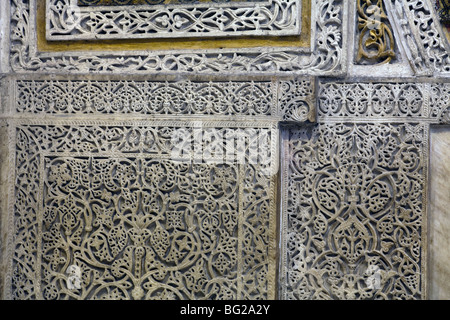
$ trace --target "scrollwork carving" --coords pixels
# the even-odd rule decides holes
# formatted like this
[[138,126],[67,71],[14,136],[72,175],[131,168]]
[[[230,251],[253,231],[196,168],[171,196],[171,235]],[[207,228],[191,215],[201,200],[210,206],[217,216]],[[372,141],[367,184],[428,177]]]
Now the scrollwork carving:
[[360,116],[374,118],[399,117],[407,118],[410,117],[427,117],[426,112],[426,102],[428,95],[424,83],[395,83],[390,82],[382,83],[337,83],[320,83],[319,102],[318,109],[319,117],[358,117]]
[[444,122],[445,115],[449,106],[449,83],[445,82],[437,82],[433,83],[421,82],[368,82],[352,83],[324,81],[319,83],[318,102],[317,110],[319,123],[331,118],[338,118],[342,121],[344,120],[363,118],[367,120],[384,119],[390,119],[395,122],[401,119],[405,122],[410,122],[412,118],[416,118],[433,123],[440,123]]
[[45,53],[36,52],[36,30],[30,21],[34,21],[35,17],[35,0],[11,0],[11,39],[10,62],[13,70],[19,72],[29,72],[36,71],[66,73],[159,73],[163,72],[180,73],[186,72],[223,74],[240,72],[253,73],[293,72],[305,74],[340,74],[344,70],[342,63],[343,45],[345,38],[343,32],[345,25],[343,17],[345,0],[321,0],[313,3],[315,16],[314,22],[315,38],[314,53],[306,53],[302,50],[294,48],[286,48],[266,50],[262,51],[258,49],[232,50],[196,50],[188,53],[180,51],[115,53],[111,52],[82,54],[74,52],[49,55]]
[[280,278],[283,284],[282,297],[288,299],[419,299],[424,295],[425,274],[422,270],[425,246],[422,236],[426,229],[425,221],[426,199],[426,142],[428,138],[425,124],[349,124],[335,123],[300,129],[288,128],[286,144],[286,155],[284,164],[283,235],[282,250],[284,257]]
[[161,81],[128,81],[124,80],[94,81],[71,80],[67,81],[43,80],[18,80],[16,84],[17,96],[16,112],[55,114],[110,114],[114,113],[127,114],[184,115],[198,114],[205,115],[273,115],[277,114],[276,107],[275,82],[265,81],[182,81],[175,82]]
[[47,79],[25,80],[21,79],[15,80],[16,101],[15,109],[16,113],[43,114],[101,114],[105,115],[118,114],[149,115],[161,116],[174,115],[184,115],[255,116],[269,116],[276,117],[283,121],[302,122],[315,122],[315,86],[312,77],[301,77],[292,79],[249,81],[162,81],[100,80],[53,80]]
[[410,61],[418,74],[423,74],[430,75],[434,73],[443,74],[448,74],[450,62],[448,43],[442,33],[439,19],[433,11],[431,2],[428,0],[405,1],[401,0],[389,0],[388,3],[391,8],[391,12],[395,13],[396,19],[393,20],[399,24],[399,29],[404,40],[404,44],[407,49]]

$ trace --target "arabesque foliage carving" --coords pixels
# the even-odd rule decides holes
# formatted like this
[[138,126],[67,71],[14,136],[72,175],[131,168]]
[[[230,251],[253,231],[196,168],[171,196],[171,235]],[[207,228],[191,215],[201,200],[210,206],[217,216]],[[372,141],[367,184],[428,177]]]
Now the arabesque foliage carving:
[[47,40],[75,40],[153,38],[196,37],[214,37],[252,35],[295,35],[300,33],[301,19],[301,4],[299,0],[272,0],[254,3],[248,1],[240,2],[227,2],[210,4],[197,2],[186,2],[182,5],[169,3],[160,5],[142,6],[112,7],[104,6],[99,9],[94,6],[86,7],[74,5],[71,0],[47,0],[48,11],[46,16],[47,32]]
[[329,123],[312,127],[288,129],[285,142],[284,181],[283,244],[281,279],[284,284],[281,298],[290,299],[421,299],[424,294],[425,235],[426,231],[425,211],[426,207],[427,125],[414,123],[406,124],[357,124]]
[[331,118],[338,118],[342,121],[359,119],[363,118],[367,120],[386,119],[408,121],[413,117],[420,118],[429,122],[436,123],[448,123],[447,115],[450,107],[449,103],[450,83],[446,82],[439,83],[423,82],[363,82],[357,83],[335,82],[321,82],[319,86],[317,111],[319,119],[324,120]]
[[313,27],[315,31],[314,50],[311,54],[300,48],[281,48],[266,50],[256,49],[192,50],[188,52],[172,50],[161,52],[123,52],[119,53],[111,52],[90,53],[66,52],[62,54],[48,54],[44,52],[36,52],[36,31],[34,25],[30,22],[35,20],[35,0],[11,0],[11,41],[10,60],[11,68],[17,72],[29,72],[36,71],[62,73],[158,73],[164,72],[175,73],[202,73],[229,74],[237,72],[259,73],[288,72],[295,72],[305,74],[340,74],[345,66],[343,58],[343,47],[346,25],[343,18],[345,0],[321,0],[313,3],[315,15]]
[[387,16],[384,9],[382,0],[373,0],[368,1],[364,0],[357,0],[358,24],[359,34],[358,49],[356,59],[356,63],[363,63],[365,62],[382,64],[391,62],[396,56],[394,49],[395,45],[393,33],[390,25],[387,20]]
[[[64,122],[58,125],[19,124],[16,129],[14,211],[11,223],[13,228],[10,272],[7,296],[14,299],[273,299],[274,285],[273,255],[275,235],[274,178],[267,168],[273,164],[273,142],[275,130],[270,125],[260,128],[228,126],[223,122],[219,128],[186,128],[167,122],[152,126],[136,125]],[[176,136],[190,134],[203,136],[204,146],[203,157],[192,159],[173,159],[173,151],[181,145]],[[239,145],[241,151],[225,161],[223,157],[231,147],[216,140],[220,132]],[[256,137],[269,148],[265,154],[252,154],[249,140]],[[241,159],[236,155],[248,152],[251,156]],[[183,140],[183,148],[190,146]],[[262,159],[249,159],[259,155]]]
[[389,7],[392,15],[392,23],[397,24],[399,31],[401,31],[402,40],[396,43],[403,43],[406,49],[406,53],[415,71],[419,75],[432,75],[433,73],[448,74],[450,71],[450,58],[449,54],[450,50],[449,45],[442,31],[439,20],[434,13],[430,0],[415,0],[411,1],[401,0],[390,0],[385,2],[386,6]]
[[306,78],[252,81],[201,81],[111,80],[28,80],[19,79],[15,81],[16,99],[15,111],[19,113],[48,114],[121,114],[148,115],[208,115],[231,116],[272,116],[284,121],[293,121],[298,122],[311,121],[315,119],[314,99],[315,95],[313,79]]

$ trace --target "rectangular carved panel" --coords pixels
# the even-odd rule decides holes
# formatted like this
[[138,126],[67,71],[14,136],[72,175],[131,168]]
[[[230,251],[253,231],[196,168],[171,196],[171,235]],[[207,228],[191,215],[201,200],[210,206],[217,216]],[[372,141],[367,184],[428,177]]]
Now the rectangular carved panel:
[[116,1],[110,4],[126,4],[122,6],[87,6],[90,2],[95,5],[98,1],[83,1],[84,6],[79,6],[69,0],[46,0],[46,39],[51,40],[67,40],[126,39],[165,38],[181,38],[243,36],[276,36],[299,35],[301,30],[301,0],[243,1],[237,2],[233,1],[220,3],[187,1],[181,4],[174,2],[167,3],[163,0],[147,1],[142,5],[132,5],[130,1]]
[[289,129],[284,132],[283,183],[282,242],[281,293],[283,299],[419,299],[425,297],[426,232],[428,125],[419,123],[399,124],[368,123],[362,124],[329,123],[310,127]]
[[291,79],[287,78],[283,79],[242,81],[193,81],[189,80],[173,81],[141,80],[120,80],[114,79],[82,80],[14,79],[15,103],[11,111],[23,114],[48,115],[110,115],[115,114],[163,116],[189,116],[194,115],[222,117],[237,116],[258,116],[271,117],[280,121],[297,122],[315,121],[315,82],[310,76]]
[[11,183],[8,252],[9,263],[4,297],[15,299],[240,299],[275,298],[275,217],[276,127],[269,121],[256,126],[223,122],[190,125],[165,121],[120,123],[112,121],[59,121],[35,122],[22,120],[10,129],[15,170],[10,177]]

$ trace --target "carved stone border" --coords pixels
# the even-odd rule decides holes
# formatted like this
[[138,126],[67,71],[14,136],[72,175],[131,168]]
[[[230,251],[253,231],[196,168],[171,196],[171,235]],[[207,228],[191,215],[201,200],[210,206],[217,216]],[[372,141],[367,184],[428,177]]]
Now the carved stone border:
[[[281,211],[280,299],[427,299],[427,233],[429,142],[429,125],[449,124],[449,81],[405,79],[342,81],[328,79],[319,81],[317,101],[317,125],[289,127],[284,130],[282,138],[281,185]],[[354,247],[343,239],[353,231],[359,234],[350,240]],[[412,242],[404,242],[406,234],[394,228],[406,229]]]
[[4,109],[4,115],[43,117],[62,115],[74,117],[108,117],[120,115],[124,117],[145,118],[173,118],[189,120],[193,118],[213,116],[218,119],[234,119],[240,121],[249,121],[269,119],[282,122],[314,122],[316,117],[315,100],[315,79],[311,77],[279,77],[275,78],[261,77],[248,77],[245,81],[235,77],[188,77],[182,80],[171,77],[121,77],[103,76],[51,77],[15,75],[4,79],[4,89],[14,102],[8,105],[13,109]]
[[300,34],[301,22],[301,0],[270,0],[266,2],[220,3],[172,4],[147,6],[77,6],[70,0],[47,0],[46,27],[46,36],[48,40],[76,40],[164,38],[196,37],[251,36],[269,35],[274,36],[296,35]]
[[337,121],[346,122],[373,121],[386,122],[395,122],[399,121],[406,122],[416,121],[434,124],[448,124],[450,112],[450,80],[437,81],[430,79],[412,80],[414,79],[386,79],[382,81],[373,81],[365,80],[358,82],[327,80],[319,81],[317,97],[317,116],[319,122]]
[[101,52],[97,53],[77,52],[52,53],[38,52],[36,44],[36,29],[34,23],[36,16],[36,0],[11,0],[10,47],[10,64],[13,71],[20,72],[87,73],[119,73],[123,74],[138,73],[165,73],[234,74],[238,73],[255,74],[292,73],[299,74],[342,75],[346,69],[346,58],[344,53],[347,40],[347,21],[346,10],[349,0],[326,0],[312,1],[312,53],[302,48],[270,48],[193,50],[187,51],[181,50],[159,51]]
[[450,47],[443,31],[439,18],[436,13],[432,0],[385,0],[384,2],[390,15],[390,19],[401,38],[396,42],[405,49],[406,56],[414,73],[420,76],[430,76],[435,74],[439,74],[448,76],[450,72]]

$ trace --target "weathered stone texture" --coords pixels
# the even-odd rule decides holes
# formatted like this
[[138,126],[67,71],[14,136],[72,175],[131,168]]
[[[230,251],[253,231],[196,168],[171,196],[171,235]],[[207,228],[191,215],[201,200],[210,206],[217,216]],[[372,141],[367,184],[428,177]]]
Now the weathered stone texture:
[[450,240],[450,217],[449,213],[450,195],[449,178],[450,180],[450,164],[448,160],[450,156],[450,128],[448,126],[440,128],[435,128],[431,130],[430,158],[430,196],[429,239],[429,299],[450,299],[450,285],[449,281],[450,277]]

